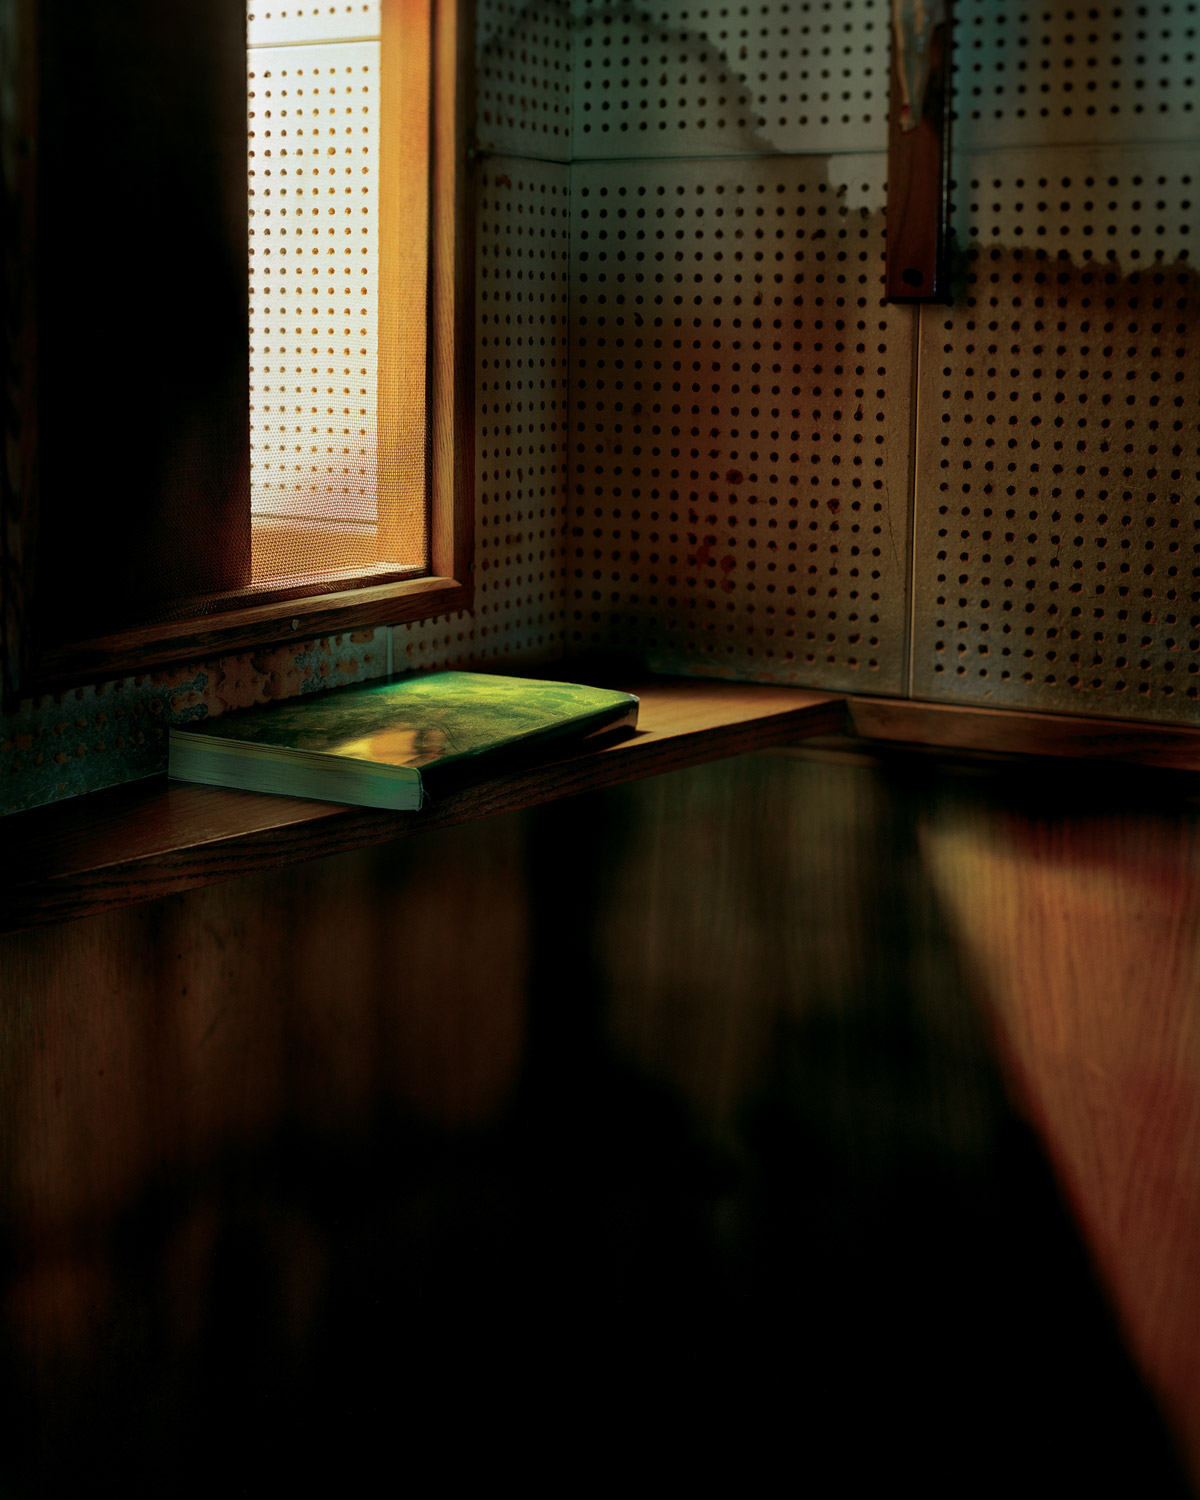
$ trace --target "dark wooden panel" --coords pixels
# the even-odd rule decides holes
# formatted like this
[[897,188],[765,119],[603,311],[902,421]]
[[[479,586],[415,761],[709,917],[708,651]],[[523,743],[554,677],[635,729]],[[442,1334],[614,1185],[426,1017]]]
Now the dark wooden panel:
[[904,1463],[930,1496],[1009,1496],[1025,1489],[1184,1496],[1161,1412],[1195,1455],[1197,1150],[1195,810],[1102,795],[1049,812],[1039,790],[1002,777],[948,783],[903,764],[883,771],[750,756],[372,850],[363,850],[0,939],[0,1375],[10,1429],[0,1453],[0,1488],[74,1495],[98,1472],[120,1472],[126,1492],[212,1495],[232,1473],[262,1491],[397,1464],[487,1479],[535,1418],[627,1472],[649,1460],[697,1482],[792,1472],[818,1495],[884,1493]]
[[249,580],[248,206],[246,184],[245,11],[241,0],[181,0],[167,8],[148,0],[114,6],[102,0],[48,0],[38,7],[37,275],[39,536],[36,566],[38,646],[101,635],[137,622],[168,601],[241,586]]
[[37,443],[36,370],[36,147],[37,68],[35,0],[17,0],[0,11],[0,270],[0,348],[3,354],[2,414],[3,462],[0,466],[0,654],[0,713],[7,705],[8,696],[22,680],[31,643],[33,599],[33,561],[36,537]]
[[949,277],[947,234],[951,139],[952,0],[943,0],[946,19],[933,29],[929,47],[929,84],[915,129],[903,129],[896,37],[892,28],[888,152],[886,299],[893,302],[948,301]]
[[[594,972],[560,1026],[559,1059],[585,1044],[575,1012],[591,996],[599,1028],[635,1077],[655,1080],[727,1155],[720,1211],[721,1232],[774,1244],[747,1303],[764,1309],[798,1364],[783,1380],[843,1435],[907,1427],[903,1411],[937,1411],[937,1433],[921,1438],[933,1494],[1009,1495],[1027,1461],[1085,1489],[1102,1479],[1164,1495],[1184,1494],[1142,1380],[1200,1479],[1200,860],[1200,816],[1173,781],[1088,776],[1066,763],[1033,780],[1019,768],[980,768],[963,778],[897,756],[877,767],[815,765],[764,755],[610,792],[589,828],[608,856],[598,864],[577,828],[566,829],[546,865],[571,872],[559,908]],[[738,1173],[753,1161],[753,1188]]]
[[[529,927],[523,828],[515,817],[448,830],[432,845],[363,850],[0,942],[0,1383],[6,1415],[0,1491],[70,1493],[101,1451],[113,1457],[125,1493],[201,1494],[239,1453],[251,1461],[264,1435],[262,1401],[306,1408],[312,1378],[323,1384],[325,1328],[366,1340],[357,1364],[334,1358],[326,1373],[358,1385],[384,1356],[415,1395],[430,1378],[430,1317],[419,1284],[437,1269],[461,1187],[423,1153],[432,1139],[454,1140],[502,1112],[519,1078],[526,1020]],[[274,1453],[276,1480],[312,1462],[315,1449],[290,1443]],[[280,1258],[268,1274],[272,1289],[253,1287],[259,1234]],[[402,1355],[389,1303],[414,1293]],[[191,1425],[207,1425],[217,1389],[227,1392],[227,1413],[204,1438]],[[360,1290],[374,1301],[370,1314],[355,1307]]]

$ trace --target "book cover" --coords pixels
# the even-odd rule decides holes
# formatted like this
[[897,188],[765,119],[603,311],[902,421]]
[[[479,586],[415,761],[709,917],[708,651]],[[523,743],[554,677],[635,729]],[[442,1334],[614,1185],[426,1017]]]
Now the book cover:
[[509,765],[536,760],[539,743],[635,726],[638,706],[634,695],[575,684],[461,672],[442,673],[371,683],[237,713],[170,731],[169,776],[222,786],[396,809],[419,808],[432,780],[441,791]]

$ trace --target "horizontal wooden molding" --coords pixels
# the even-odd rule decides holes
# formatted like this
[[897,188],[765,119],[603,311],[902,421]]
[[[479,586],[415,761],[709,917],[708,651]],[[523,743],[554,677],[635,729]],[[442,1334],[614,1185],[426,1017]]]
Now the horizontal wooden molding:
[[41,692],[61,690],[91,682],[147,673],[166,665],[196,661],[295,640],[304,640],[336,633],[435,617],[471,609],[473,595],[469,581],[452,577],[430,576],[352,589],[211,614],[208,625],[192,616],[173,624],[147,627],[95,640],[72,643],[45,652],[36,687]]
[[1035,713],[863,696],[847,699],[847,732],[861,742],[883,742],[1003,755],[1065,757],[1184,770],[1200,770],[1200,728],[1157,725],[1143,722]]

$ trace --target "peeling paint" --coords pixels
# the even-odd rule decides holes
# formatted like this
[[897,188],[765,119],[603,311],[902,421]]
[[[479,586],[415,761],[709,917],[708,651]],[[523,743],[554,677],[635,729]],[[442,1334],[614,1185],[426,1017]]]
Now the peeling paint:
[[67,691],[20,704],[16,712],[0,720],[0,813],[11,812],[165,772],[169,728],[241,708],[381,675],[387,660],[386,627],[287,645],[260,653],[232,655],[200,666],[185,666]]
[[850,210],[864,210],[869,214],[884,213],[887,204],[886,181],[886,156],[873,152],[865,153],[830,154],[827,162],[828,182]]

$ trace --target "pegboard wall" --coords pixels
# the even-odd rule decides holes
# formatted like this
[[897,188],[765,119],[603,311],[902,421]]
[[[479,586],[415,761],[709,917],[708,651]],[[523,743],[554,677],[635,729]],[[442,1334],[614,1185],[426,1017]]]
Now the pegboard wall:
[[[258,516],[315,517],[362,525],[373,538],[376,519],[376,392],[379,308],[378,119],[380,79],[379,40],[308,42],[302,35],[287,45],[250,47],[248,75],[249,127],[252,513]],[[286,559],[274,567],[255,550],[255,578],[288,568]]]
[[319,0],[249,0],[247,7],[247,39],[249,47],[284,45],[325,41],[354,41],[379,37],[382,8],[381,0]]
[[[673,0],[641,8],[606,0],[571,0],[575,25],[572,69],[575,158],[859,151],[886,149],[890,0],[761,0],[756,4],[720,6]],[[1196,140],[1198,0],[1075,4],[1070,0],[955,0],[955,135],[960,148]]]
[[881,150],[886,149],[890,0],[765,0],[743,5],[711,5],[701,0],[663,0],[644,9],[598,0],[574,0],[576,27],[573,66],[575,159]]
[[632,653],[656,667],[885,694],[905,690],[913,312],[882,305],[890,6],[883,0],[798,0],[720,7],[673,0],[643,9],[596,0],[574,0],[571,354],[567,648]]
[[483,0],[475,7],[476,133],[481,153],[474,169],[475,306],[475,609],[393,628],[393,658],[396,671],[473,663],[549,660],[561,655],[563,619],[570,169],[570,15],[564,0]]
[[888,693],[902,689],[907,551],[908,422],[888,421],[888,410],[904,412],[911,378],[912,309],[882,306],[882,197],[885,156],[822,157],[576,165],[573,188],[568,647],[641,653],[653,666]]
[[1192,146],[988,152],[958,159],[959,235],[967,253],[952,309],[922,309],[918,419],[913,690],[919,696],[1030,708],[1196,722],[1200,717],[1200,347],[1197,335],[1200,285],[1190,251],[1200,173],[1200,152]]
[[[922,309],[919,340],[909,341],[905,310],[874,307],[877,363],[841,360],[836,383],[809,308],[775,309],[772,433],[792,437],[761,480],[761,423],[754,481],[776,502],[823,497],[808,520],[808,601],[788,596],[786,668],[763,656],[762,495],[746,506],[746,468],[727,451],[746,402],[747,353],[766,374],[761,330],[736,350],[729,320],[735,249],[713,208],[763,192],[784,220],[756,243],[760,292],[780,250],[797,299],[815,294],[816,221],[789,217],[823,179],[853,224],[855,171],[866,188],[868,258],[881,255],[889,6],[871,3],[631,7],[575,0],[571,511],[569,644],[639,649],[659,666],[1027,708],[1197,722],[1196,463],[1197,408],[1196,289],[1189,254],[1200,131],[1195,114],[1197,2],[1027,6],[1012,0],[960,0],[956,8],[954,174],[959,272],[953,309]],[[847,596],[846,557],[845,504],[847,409],[828,398],[851,375],[883,442],[888,544],[878,580],[877,667],[865,672],[848,620],[815,617],[837,614]],[[674,227],[653,244],[631,200],[656,193]],[[672,282],[675,325],[649,294]],[[917,519],[910,571],[903,546],[909,505]],[[881,152],[872,168],[853,168],[853,150]]]
[[484,0],[475,7],[476,97],[476,132],[481,151],[566,162],[572,158],[572,18],[567,0]]
[[478,165],[475,218],[476,259],[475,420],[475,604],[473,612],[393,627],[395,670],[502,659],[550,659],[560,654],[562,642],[564,486],[566,429],[567,281],[569,169],[565,164],[492,156]]
[[1114,0],[1078,4],[1065,0],[1023,5],[1006,0],[955,0],[955,150],[965,153],[994,148],[1197,140],[1200,132],[1197,116],[1197,55],[1200,38],[1200,7],[1195,0],[1159,0],[1143,4]]
[[389,632],[381,628],[295,642],[273,648],[72,689],[23,703],[16,712],[0,718],[0,815],[166,772],[168,728],[237,709],[363,681],[388,672]]

